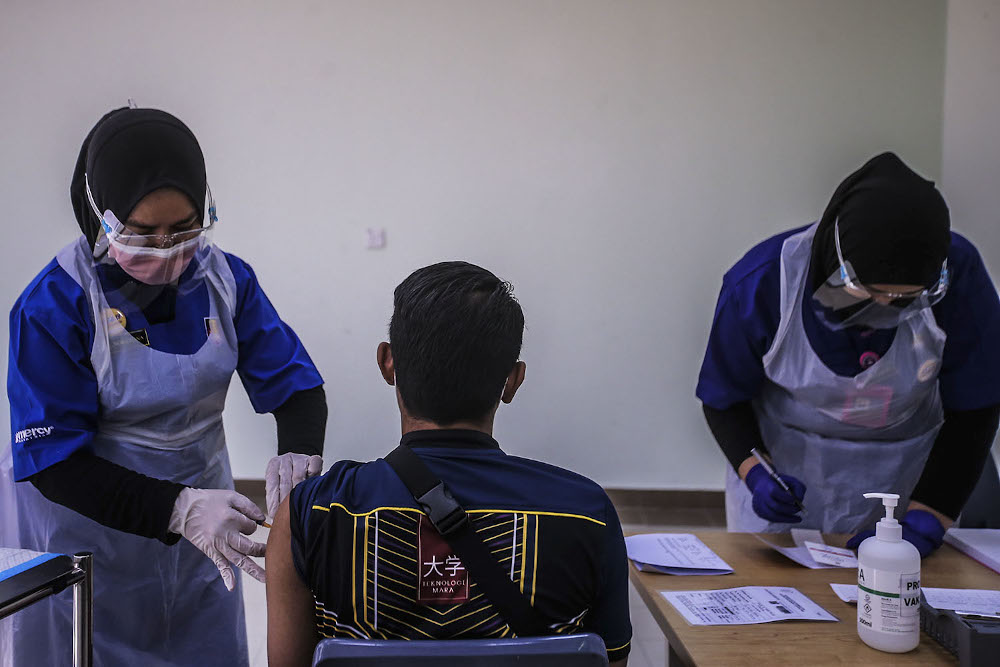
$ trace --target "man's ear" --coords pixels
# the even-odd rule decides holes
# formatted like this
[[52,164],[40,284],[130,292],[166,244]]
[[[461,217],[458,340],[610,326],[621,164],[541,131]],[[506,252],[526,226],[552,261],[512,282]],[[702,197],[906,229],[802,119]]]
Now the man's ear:
[[505,403],[511,403],[515,394],[523,382],[525,377],[526,365],[524,361],[518,361],[508,376],[502,393],[501,400]]
[[377,348],[377,362],[382,376],[387,384],[391,386],[395,386],[395,375],[394,364],[390,344],[386,342],[381,342]]

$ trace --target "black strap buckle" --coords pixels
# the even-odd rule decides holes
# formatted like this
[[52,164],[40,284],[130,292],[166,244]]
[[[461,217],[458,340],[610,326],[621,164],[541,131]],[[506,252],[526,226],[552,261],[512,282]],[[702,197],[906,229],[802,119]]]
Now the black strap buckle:
[[460,506],[441,481],[437,485],[421,496],[415,499],[424,510],[437,531],[444,537],[454,534],[464,527],[468,521],[468,516],[464,509]]

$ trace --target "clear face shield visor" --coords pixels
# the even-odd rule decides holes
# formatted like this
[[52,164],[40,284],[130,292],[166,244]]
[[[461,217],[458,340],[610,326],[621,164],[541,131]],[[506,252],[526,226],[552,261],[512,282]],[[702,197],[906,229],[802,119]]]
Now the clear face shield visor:
[[835,222],[834,238],[839,267],[813,294],[814,300],[828,312],[822,314],[828,326],[834,329],[841,329],[853,326],[861,326],[876,329],[892,329],[921,311],[938,303],[946,294],[949,284],[949,274],[946,259],[942,264],[938,280],[932,287],[905,291],[889,291],[861,283],[851,264],[843,257],[839,235],[839,223]]
[[93,197],[89,184],[89,178],[85,174],[85,188],[90,205],[100,221],[100,228],[93,252],[94,258],[99,261],[113,260],[135,279],[148,285],[159,285],[171,283],[179,278],[199,250],[211,245],[211,233],[217,220],[216,205],[210,189],[206,183],[206,199],[207,225],[196,217],[191,218],[190,228],[168,234],[138,234],[132,230],[109,209],[101,213]]

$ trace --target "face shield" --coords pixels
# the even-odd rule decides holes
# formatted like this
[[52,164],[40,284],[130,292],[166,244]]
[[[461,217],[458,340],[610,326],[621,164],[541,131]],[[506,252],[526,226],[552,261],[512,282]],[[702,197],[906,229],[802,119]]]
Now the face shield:
[[168,234],[158,235],[137,234],[126,226],[110,209],[101,213],[91,193],[89,178],[85,175],[86,194],[94,212],[100,220],[101,228],[94,246],[94,258],[100,261],[114,261],[127,273],[139,282],[149,285],[166,285],[177,280],[199,251],[211,245],[211,233],[217,220],[216,207],[210,188],[206,185],[206,201],[205,210],[208,215],[207,225],[195,216],[191,221],[190,228]]
[[853,326],[859,326],[877,329],[891,329],[923,310],[936,304],[945,296],[949,282],[949,274],[946,259],[942,264],[940,275],[936,283],[929,288],[923,288],[910,291],[888,291],[862,284],[850,263],[844,258],[841,248],[838,222],[834,224],[835,244],[839,267],[813,294],[813,298],[822,308],[819,313],[830,328],[837,330]]

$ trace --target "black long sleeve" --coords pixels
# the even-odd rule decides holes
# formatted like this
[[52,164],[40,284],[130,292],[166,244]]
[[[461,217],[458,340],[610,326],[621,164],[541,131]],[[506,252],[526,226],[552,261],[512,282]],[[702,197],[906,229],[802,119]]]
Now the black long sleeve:
[[1000,404],[985,408],[968,411],[946,411],[944,418],[944,423],[936,439],[923,472],[910,498],[928,506],[952,518],[956,518],[972,492],[979,478],[1000,422]]
[[278,455],[290,452],[312,455],[323,455],[328,409],[323,385],[314,388],[297,392],[273,412],[276,422],[278,446]]
[[157,539],[167,544],[175,544],[181,537],[168,531],[170,515],[177,497],[185,485],[146,476],[82,450],[28,478],[42,495],[53,502],[64,506],[105,526],[144,537]]
[[750,402],[741,402],[723,410],[714,409],[703,403],[703,411],[710,430],[734,470],[738,472],[740,464],[751,455],[750,449],[755,448],[763,452],[767,451],[763,443],[757,419]]
[[[155,538],[167,544],[175,544],[181,538],[168,530],[169,520],[178,495],[185,485],[147,476],[124,467],[90,453],[80,451],[30,477],[30,481],[44,497],[108,527],[144,537]],[[279,453],[292,452],[322,455],[327,414],[325,392],[321,386],[294,394],[274,412],[278,433]]]

